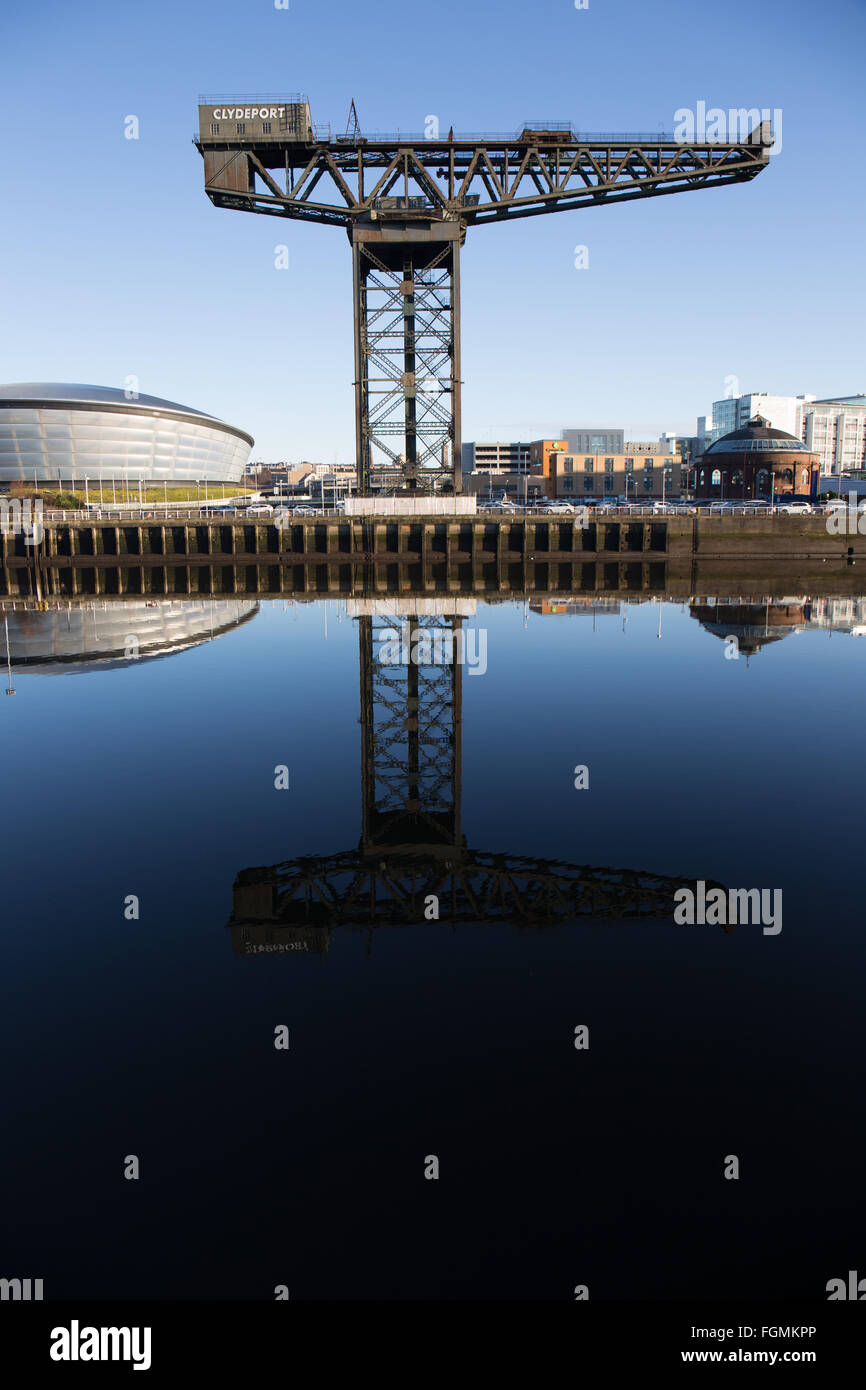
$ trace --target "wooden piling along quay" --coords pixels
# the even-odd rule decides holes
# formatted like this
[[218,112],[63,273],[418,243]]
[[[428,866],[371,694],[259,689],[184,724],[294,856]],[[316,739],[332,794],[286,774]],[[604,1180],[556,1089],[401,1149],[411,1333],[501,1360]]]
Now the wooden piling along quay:
[[824,517],[676,517],[604,516],[582,528],[569,516],[504,518],[481,514],[471,519],[300,517],[278,527],[266,519],[139,519],[119,522],[85,518],[46,522],[40,543],[28,545],[24,534],[0,534],[0,596],[261,594],[468,593],[479,595],[657,590],[679,580],[694,592],[697,573],[734,563],[760,574],[769,567],[794,580],[834,563],[844,567],[866,558],[866,537],[830,535]]

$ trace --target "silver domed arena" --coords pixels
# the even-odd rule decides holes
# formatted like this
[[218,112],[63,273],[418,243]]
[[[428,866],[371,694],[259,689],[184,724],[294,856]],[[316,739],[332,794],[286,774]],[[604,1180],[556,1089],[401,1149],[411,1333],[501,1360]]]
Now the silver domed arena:
[[255,440],[248,433],[202,412],[164,399],[116,388],[64,383],[25,383],[0,386],[0,489],[12,483],[32,484],[111,481],[178,484],[239,483]]

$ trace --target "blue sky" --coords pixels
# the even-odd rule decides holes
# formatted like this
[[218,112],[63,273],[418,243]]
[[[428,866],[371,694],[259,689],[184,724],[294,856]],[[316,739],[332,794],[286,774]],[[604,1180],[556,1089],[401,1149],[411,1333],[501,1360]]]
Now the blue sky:
[[[865,390],[863,253],[865,198],[860,165],[865,0],[730,0],[710,7],[689,1],[593,0],[580,12],[571,0],[439,0],[435,3],[293,0],[281,11],[269,0],[152,0],[139,4],[48,2],[6,12],[0,24],[2,211],[0,218],[0,381],[69,380],[120,386],[135,374],[142,390],[212,412],[256,435],[255,458],[350,460],[353,455],[351,265],[344,231],[214,209],[203,193],[202,163],[192,143],[198,93],[308,93],[314,120],[343,129],[354,96],[363,130],[421,130],[430,113],[457,131],[515,131],[525,119],[568,117],[583,130],[672,130],[675,110],[696,105],[782,108],[783,148],[754,183],[470,230],[463,256],[464,439],[534,438],[574,424],[623,425],[633,437],[653,437],[666,428],[688,433],[733,375],[744,391],[851,393]],[[289,270],[274,269],[274,246],[289,245]],[[124,117],[139,117],[140,140],[124,140]],[[589,247],[589,269],[574,270],[574,247]]]

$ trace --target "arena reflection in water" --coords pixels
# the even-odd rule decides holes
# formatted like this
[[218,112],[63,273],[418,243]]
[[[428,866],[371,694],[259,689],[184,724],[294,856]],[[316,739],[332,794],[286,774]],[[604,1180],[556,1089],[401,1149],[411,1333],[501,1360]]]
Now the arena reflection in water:
[[259,610],[255,600],[210,599],[201,601],[126,599],[120,602],[28,603],[16,601],[0,608],[3,618],[4,659],[9,669],[21,669],[33,674],[68,675],[100,669],[127,667],[131,660],[151,660],[176,654],[212,640],[250,620]]

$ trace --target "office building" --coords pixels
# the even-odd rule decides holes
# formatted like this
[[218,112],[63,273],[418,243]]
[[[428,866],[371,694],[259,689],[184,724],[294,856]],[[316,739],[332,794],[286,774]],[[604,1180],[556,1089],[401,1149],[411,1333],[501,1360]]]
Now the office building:
[[462,444],[462,464],[464,476],[474,472],[486,472],[499,473],[512,472],[519,473],[529,467],[530,444],[521,442],[471,442]]
[[[659,500],[680,496],[687,485],[687,469],[679,457],[666,452],[654,454],[625,453],[621,454],[591,454],[575,455],[551,448],[545,459],[546,495],[574,501],[598,501],[604,498],[626,497],[630,500]],[[632,446],[628,442],[625,447],[630,451]]]
[[801,436],[807,448],[818,455],[822,474],[838,474],[866,469],[866,395],[861,394],[832,400],[815,400],[804,406]]
[[606,453],[611,454],[622,453],[624,449],[624,429],[605,427],[579,427],[565,429],[561,432],[568,452],[572,454]]
[[708,443],[747,426],[749,421],[759,415],[767,422],[770,427],[801,438],[802,426],[802,407],[813,397],[773,395],[764,393],[752,393],[744,395],[732,396],[713,402],[711,428],[704,433],[709,436]]

